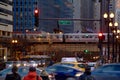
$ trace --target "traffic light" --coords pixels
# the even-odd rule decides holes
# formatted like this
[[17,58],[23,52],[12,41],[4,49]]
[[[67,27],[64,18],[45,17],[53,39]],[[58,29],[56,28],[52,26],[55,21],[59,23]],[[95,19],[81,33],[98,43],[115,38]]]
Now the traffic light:
[[89,51],[87,49],[83,51],[86,53]]
[[85,54],[89,53],[89,50],[85,49],[84,52]]
[[39,25],[39,13],[38,9],[36,9],[34,10],[34,14],[35,22],[34,24],[37,28]]
[[102,34],[104,33],[99,33],[98,35],[99,41],[104,41],[105,39],[105,35]]

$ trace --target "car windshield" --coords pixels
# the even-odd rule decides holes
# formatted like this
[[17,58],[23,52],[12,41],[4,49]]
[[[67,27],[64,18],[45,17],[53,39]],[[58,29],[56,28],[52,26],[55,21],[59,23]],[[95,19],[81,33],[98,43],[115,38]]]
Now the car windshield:
[[83,64],[79,64],[77,65],[81,68],[85,68],[87,66]]
[[64,63],[61,64],[64,65],[72,67],[75,66],[74,64]]

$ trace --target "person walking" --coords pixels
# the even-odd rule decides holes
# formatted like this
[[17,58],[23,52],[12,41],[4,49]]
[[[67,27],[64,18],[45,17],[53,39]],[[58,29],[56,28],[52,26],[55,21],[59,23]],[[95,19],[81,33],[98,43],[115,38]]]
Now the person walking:
[[29,70],[28,74],[25,76],[24,76],[23,80],[42,80],[42,78],[41,77],[37,75],[36,70],[36,68],[34,67],[30,67]]
[[12,69],[12,73],[10,73],[6,75],[5,80],[21,80],[21,76],[17,73],[18,69],[17,66],[13,66]]
[[95,78],[91,75],[91,71],[90,67],[86,67],[85,70],[85,71],[79,78],[79,80],[95,80]]

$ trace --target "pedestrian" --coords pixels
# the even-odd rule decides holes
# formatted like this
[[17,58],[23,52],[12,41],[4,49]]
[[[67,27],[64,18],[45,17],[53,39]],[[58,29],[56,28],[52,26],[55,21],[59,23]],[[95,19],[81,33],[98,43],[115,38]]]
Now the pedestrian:
[[23,80],[42,80],[42,79],[38,74],[37,76],[36,69],[35,67],[30,67],[29,70],[28,74],[25,76],[24,76]]
[[92,76],[91,75],[91,71],[90,67],[87,67],[86,66],[85,71],[79,78],[79,80],[94,80],[96,79]]
[[5,78],[5,80],[21,80],[21,76],[17,73],[18,69],[17,66],[13,66],[12,69],[12,73],[8,73]]

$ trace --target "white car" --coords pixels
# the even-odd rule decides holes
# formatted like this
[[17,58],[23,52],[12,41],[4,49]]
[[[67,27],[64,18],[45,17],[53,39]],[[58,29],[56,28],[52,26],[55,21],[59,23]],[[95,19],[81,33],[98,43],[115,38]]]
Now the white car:
[[29,66],[37,67],[39,65],[34,61],[29,61]]
[[88,62],[88,65],[91,69],[92,72],[95,68],[96,64],[96,62]]
[[21,66],[21,61],[13,61],[13,65],[17,65],[15,66],[19,67]]
[[13,65],[13,61],[7,61],[6,63],[5,61],[6,67],[7,68],[14,66]]
[[29,66],[29,63],[26,61],[22,61],[22,66]]

